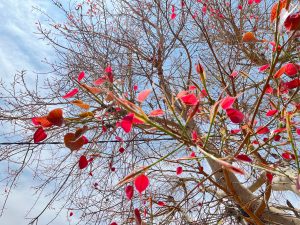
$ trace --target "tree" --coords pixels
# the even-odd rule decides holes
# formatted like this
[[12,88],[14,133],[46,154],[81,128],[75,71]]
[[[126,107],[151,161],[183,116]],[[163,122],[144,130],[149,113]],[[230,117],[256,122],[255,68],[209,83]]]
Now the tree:
[[[288,190],[299,196],[299,174],[298,143],[300,132],[298,128],[299,54],[299,13],[295,7],[297,1],[242,1],[238,4],[221,0],[213,1],[143,1],[119,0],[112,3],[102,0],[93,1],[89,0],[78,4],[72,1],[67,7],[57,0],[52,2],[66,15],[66,23],[59,23],[48,17],[51,30],[38,23],[39,34],[57,50],[57,62],[52,63],[53,71],[44,81],[42,87],[37,79],[37,88],[33,91],[26,83],[24,73],[18,74],[12,89],[2,86],[7,106],[0,109],[4,121],[17,121],[17,127],[24,138],[23,145],[11,145],[1,148],[1,159],[16,164],[9,166],[16,176],[8,175],[7,183],[12,188],[25,166],[31,167],[40,183],[39,190],[43,191],[46,185],[53,189],[52,198],[45,209],[57,199],[64,199],[68,210],[80,215],[83,223],[94,224],[171,224],[300,224],[299,212],[290,201],[282,201],[274,191],[279,191],[285,195]],[[43,212],[30,222],[35,223]],[[46,150],[47,143],[55,146]]]

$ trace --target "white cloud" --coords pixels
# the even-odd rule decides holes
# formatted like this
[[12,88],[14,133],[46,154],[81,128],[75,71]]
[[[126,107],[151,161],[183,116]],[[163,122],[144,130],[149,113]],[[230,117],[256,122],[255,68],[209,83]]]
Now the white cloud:
[[[0,61],[0,79],[9,83],[16,71],[27,70],[30,76],[33,71],[40,72],[44,72],[48,69],[46,65],[40,62],[46,57],[54,55],[50,47],[35,35],[36,29],[36,22],[39,18],[40,14],[32,10],[34,6],[38,6],[49,12],[56,10],[50,0],[6,0],[0,2]],[[29,221],[25,219],[27,212],[34,205],[37,196],[33,195],[31,176],[23,175],[18,185],[13,191],[9,198],[4,215],[0,219],[0,225],[8,225],[27,224]],[[42,225],[46,224],[55,217],[57,208],[54,210],[48,209],[37,223]],[[30,215],[35,216],[46,206],[48,198],[42,197]],[[52,223],[58,225],[64,225],[68,224],[67,216],[67,212],[66,210]],[[0,204],[3,204],[4,200],[3,196],[0,196]]]

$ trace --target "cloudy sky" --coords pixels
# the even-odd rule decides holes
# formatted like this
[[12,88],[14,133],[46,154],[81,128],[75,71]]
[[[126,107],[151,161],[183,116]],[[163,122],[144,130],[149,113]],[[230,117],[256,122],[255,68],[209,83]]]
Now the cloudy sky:
[[[47,66],[41,62],[45,57],[51,60],[52,50],[34,34],[36,27],[35,23],[43,17],[32,7],[39,7],[48,12],[53,14],[56,10],[49,0],[2,0],[0,3],[0,54],[0,78],[8,83],[16,71],[26,70],[28,74],[33,74],[36,72],[43,72],[48,71]],[[29,221],[25,219],[28,211],[34,203],[37,196],[33,196],[33,191],[30,187],[32,186],[32,178],[29,173],[25,173],[19,181],[17,186],[10,196],[4,215],[0,219],[0,225],[26,225]],[[54,210],[48,210],[39,221],[38,224],[45,225],[56,215]],[[67,212],[64,212],[52,223],[56,225],[67,225],[70,221],[67,220]],[[36,206],[31,216],[37,215],[43,208],[47,202],[47,198],[42,197],[40,202]],[[0,195],[0,203],[2,208],[3,196]]]

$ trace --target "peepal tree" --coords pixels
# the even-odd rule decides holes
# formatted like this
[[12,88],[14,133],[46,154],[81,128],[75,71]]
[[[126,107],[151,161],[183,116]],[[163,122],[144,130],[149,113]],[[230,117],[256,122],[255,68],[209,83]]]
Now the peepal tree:
[[[42,38],[56,49],[57,61],[48,63],[54,70],[41,80],[37,79],[35,89],[28,84],[24,73],[18,74],[12,87],[2,86],[2,98],[8,107],[1,106],[1,115],[3,122],[12,122],[23,139],[17,144],[1,146],[1,161],[8,164],[9,174],[5,182],[8,196],[21,173],[27,167],[33,171],[38,190],[43,193],[46,186],[51,189],[51,201],[45,206],[45,210],[57,200],[64,201],[63,210],[67,210],[69,220],[76,216],[82,224],[290,224],[300,224],[299,210],[294,206],[300,187],[299,140],[300,136],[299,111],[300,64],[299,57],[300,17],[298,1],[265,1],[181,0],[165,1],[117,0],[113,2],[101,0],[71,1],[67,5],[62,1],[52,1],[66,18],[64,22],[56,21],[44,12],[50,20],[38,22],[38,30]],[[44,210],[30,220],[34,224],[43,215]]]

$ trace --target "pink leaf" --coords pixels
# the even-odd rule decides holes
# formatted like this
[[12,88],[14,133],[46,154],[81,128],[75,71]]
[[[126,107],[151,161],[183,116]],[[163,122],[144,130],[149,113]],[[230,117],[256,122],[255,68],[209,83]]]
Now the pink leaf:
[[244,154],[240,154],[235,157],[235,158],[242,161],[248,162],[252,162],[252,160],[248,155]]
[[138,176],[137,176],[134,181],[134,184],[136,189],[140,194],[147,189],[147,188],[149,184],[149,180],[147,176],[143,174],[142,174]]
[[228,97],[226,97],[222,100],[220,104],[222,108],[222,109],[227,110],[225,109],[231,108],[231,107],[235,101],[236,99],[236,97],[226,96]]
[[267,65],[264,65],[259,68],[259,72],[263,72],[267,70],[270,66],[270,64],[265,64]]
[[235,78],[238,74],[240,72],[236,71],[233,71],[231,75],[230,76],[230,77]]
[[42,127],[41,127],[37,129],[33,136],[34,142],[34,143],[38,143],[43,140],[47,137],[47,135]]
[[127,133],[129,133],[131,131],[133,122],[134,114],[129,114],[125,116],[122,120],[120,125],[123,130]]
[[142,91],[138,94],[137,99],[137,101],[141,103],[148,97],[152,90],[151,89],[147,89]]
[[244,119],[244,114],[238,110],[231,108],[227,109],[226,110],[227,116],[228,116],[230,120],[234,123],[242,123]]
[[183,172],[183,168],[179,166],[178,168],[177,166],[176,173],[178,175],[179,175]]
[[79,73],[78,78],[79,83],[85,76],[85,75],[84,71],[83,71]]
[[79,163],[79,168],[82,169],[86,168],[88,166],[88,162],[87,158],[83,155],[82,155],[79,160],[78,165]]
[[154,110],[149,113],[149,117],[153,117],[160,116],[164,115],[164,111],[161,109],[157,109],[155,110]]
[[273,110],[269,110],[266,114],[266,116],[270,117],[274,115],[279,111],[275,109]]
[[199,101],[197,97],[193,94],[188,94],[186,95],[181,97],[181,99],[184,104],[194,106],[192,105],[197,105],[198,101]]
[[75,88],[69,92],[65,95],[62,97],[65,99],[70,98],[77,94],[78,92],[78,88]]
[[130,185],[126,187],[125,190],[126,196],[128,200],[131,200],[133,196],[134,192],[134,190],[133,186]]
[[94,81],[94,85],[98,86],[101,85],[107,81],[108,80],[104,77],[102,77]]
[[109,66],[105,68],[105,72],[108,73],[112,73],[112,68],[113,67]]

